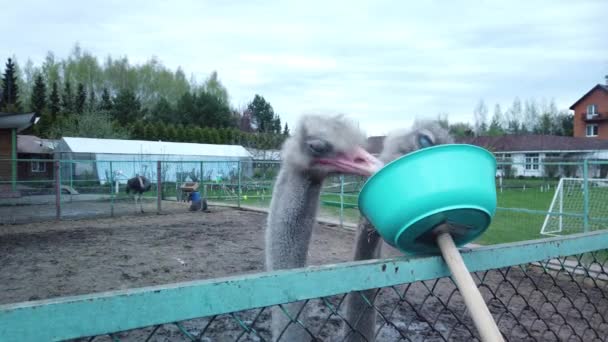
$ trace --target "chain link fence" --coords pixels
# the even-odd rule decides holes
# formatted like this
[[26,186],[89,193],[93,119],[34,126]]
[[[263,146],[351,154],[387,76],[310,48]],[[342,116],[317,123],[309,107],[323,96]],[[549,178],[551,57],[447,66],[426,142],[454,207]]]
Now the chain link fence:
[[[605,286],[608,279],[605,251],[546,260],[476,273],[474,277],[479,288],[505,339],[509,341],[602,341],[608,336],[608,300]],[[344,308],[347,296],[358,296],[368,303],[368,310],[376,316],[377,324],[372,337],[378,341],[473,341],[479,338],[462,298],[451,278],[441,278],[432,280],[375,289],[366,296],[364,292],[356,292],[304,301],[305,305],[293,316],[282,310],[290,320],[290,324],[306,331],[311,340],[326,341],[348,340],[363,341],[369,340],[357,328],[357,322],[346,322]],[[199,319],[154,326],[143,329],[77,340],[75,341],[163,341],[167,340],[206,341],[271,341],[270,320],[270,307],[236,312]]]
[[[471,341],[479,339],[461,296],[438,256],[422,256],[410,258],[363,262],[231,278],[198,283],[173,284],[165,287],[70,298],[21,306],[0,306],[0,330],[8,336],[21,336],[23,341],[33,340],[27,336],[55,336],[57,340],[68,337],[75,341],[271,341],[270,314],[272,308],[294,300],[302,300],[302,309],[288,314],[288,328],[302,329],[313,341],[368,341],[358,327],[358,321],[347,321],[344,311],[348,298],[354,296],[364,300],[366,309],[360,311],[360,316],[374,314],[377,323],[369,339],[379,341]],[[463,255],[486,302],[506,341],[604,341],[608,335],[608,250],[608,232],[596,232],[530,242],[475,249]],[[89,333],[106,329],[100,334]]]
[[[142,158],[142,160],[125,161],[65,160],[58,161],[41,159],[16,160],[17,177],[13,180],[1,179],[0,184],[3,195],[0,199],[0,223],[24,223],[44,220],[118,216],[139,213],[139,208],[134,204],[133,196],[126,193],[126,180],[140,174],[151,180],[151,189],[144,193],[141,203],[146,213],[162,213],[183,212],[188,210],[186,185],[196,184],[203,197],[214,204],[267,210],[271,199],[274,180],[278,174],[280,161],[153,161]],[[496,183],[498,204],[497,212],[490,229],[492,233],[483,235],[479,241],[483,244],[528,240],[545,236],[562,235],[604,229],[608,223],[608,161],[593,160],[577,161],[549,161],[533,159],[521,162],[515,162],[499,157]],[[354,227],[360,216],[357,206],[358,194],[365,181],[362,177],[336,175],[327,178],[322,191],[320,217],[343,226]]]

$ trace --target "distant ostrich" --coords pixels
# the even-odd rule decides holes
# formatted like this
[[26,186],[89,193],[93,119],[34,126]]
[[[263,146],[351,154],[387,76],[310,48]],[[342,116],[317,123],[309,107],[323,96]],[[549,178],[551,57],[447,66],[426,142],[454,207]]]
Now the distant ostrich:
[[[413,151],[435,145],[453,143],[453,139],[447,130],[432,121],[421,121],[414,124],[410,130],[397,130],[386,136],[383,148],[379,158],[382,162],[387,163]],[[345,319],[351,326],[344,325],[344,341],[351,342],[367,341],[371,342],[375,341],[376,317],[376,311],[363,299],[362,295],[373,303],[376,290],[373,289],[349,294],[345,301]],[[381,254],[382,239],[369,221],[361,217],[358,224],[357,234],[354,247],[354,260],[379,259]]]
[[127,195],[133,192],[135,201],[135,209],[137,212],[137,203],[139,199],[140,205],[140,209],[141,213],[144,213],[142,199],[143,194],[151,189],[151,183],[146,177],[137,175],[139,176],[132,178],[127,181],[126,191]]
[[[265,236],[266,246],[266,270],[277,270],[304,267],[306,264],[309,244],[317,212],[322,182],[329,173],[345,173],[369,176],[382,165],[379,161],[362,148],[365,138],[361,131],[341,116],[329,117],[308,115],[301,118],[293,135],[285,141],[282,150],[282,163],[273,191]],[[308,341],[312,338],[300,325],[292,323],[279,307],[272,310],[272,328],[273,340],[295,342]],[[292,317],[296,317],[304,302],[282,305]],[[306,314],[302,312],[297,319],[304,322]]]

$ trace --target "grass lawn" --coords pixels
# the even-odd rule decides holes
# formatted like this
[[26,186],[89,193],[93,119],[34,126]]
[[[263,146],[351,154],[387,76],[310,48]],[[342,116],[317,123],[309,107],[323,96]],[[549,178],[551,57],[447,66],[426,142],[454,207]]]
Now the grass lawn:
[[[541,191],[540,185],[541,180],[511,180],[516,182],[518,187],[509,187],[497,193],[498,207],[497,212],[490,227],[476,242],[484,245],[520,241],[543,238],[540,231],[555,191],[555,184],[551,184],[551,190]],[[241,204],[265,208],[269,206],[272,189],[268,187],[256,187],[244,186],[242,190]],[[606,202],[608,195],[608,188],[590,188],[590,212],[592,217],[608,218],[608,210]],[[340,195],[333,193],[323,193],[321,197],[321,204],[320,215],[338,220],[340,216]],[[343,220],[347,223],[357,223],[360,216],[357,206],[358,198],[356,192],[344,195],[344,203]],[[207,197],[213,200],[236,204],[237,196],[231,188],[215,185],[207,187]],[[564,203],[568,203],[568,211],[583,213],[583,199],[582,192],[578,190],[564,195]],[[599,222],[593,221],[592,229],[598,229],[605,228],[607,222]],[[582,220],[578,218],[570,218],[570,224],[582,228]],[[515,212],[511,208],[542,211],[542,213]],[[526,182],[526,189],[522,186],[524,181]],[[155,193],[149,193],[148,196],[155,196]],[[119,194],[119,198],[126,194]],[[175,196],[174,192],[170,195]]]
[[[491,226],[477,242],[483,244],[492,244],[519,241],[542,238],[540,230],[545,218],[545,214],[514,212],[507,209],[498,209]],[[498,206],[502,208],[521,208],[533,210],[547,211],[553,196],[553,191],[543,192],[538,189],[510,189],[498,194]],[[321,198],[322,203],[320,212],[322,216],[338,219],[340,215],[340,196],[336,194],[323,194]],[[356,223],[361,216],[356,206],[357,202],[357,196],[344,196],[343,222]],[[254,192],[250,192],[245,199],[241,199],[241,204],[267,208],[270,203],[270,196],[259,197]]]
[[513,189],[505,190],[497,193],[498,208],[492,223],[488,229],[476,242],[483,244],[493,244],[528,240],[542,238],[540,231],[545,218],[545,214],[517,212],[509,210],[509,208],[518,208],[531,210],[548,211],[554,192],[552,191],[541,192],[539,188],[525,189]]

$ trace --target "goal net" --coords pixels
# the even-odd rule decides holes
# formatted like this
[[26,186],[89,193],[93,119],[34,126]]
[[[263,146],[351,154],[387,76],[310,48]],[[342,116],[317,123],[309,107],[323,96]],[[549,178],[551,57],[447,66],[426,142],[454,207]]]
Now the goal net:
[[[548,211],[543,223],[540,233],[544,235],[560,235],[584,232],[585,197],[584,193],[585,187],[585,178],[561,178],[557,186]],[[587,227],[589,231],[603,228],[608,222],[608,179],[600,179],[590,178],[586,180],[588,185],[588,204],[589,218]]]

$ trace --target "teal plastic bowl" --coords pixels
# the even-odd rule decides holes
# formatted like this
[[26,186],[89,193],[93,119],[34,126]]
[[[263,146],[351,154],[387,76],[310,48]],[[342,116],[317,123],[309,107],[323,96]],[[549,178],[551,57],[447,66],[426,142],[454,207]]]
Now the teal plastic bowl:
[[374,226],[386,242],[406,253],[436,253],[440,250],[436,245],[433,229],[442,223],[448,223],[451,228],[450,232],[456,245],[460,246],[472,241],[482,234],[489,226],[496,209],[496,188],[495,183],[496,161],[493,155],[485,149],[476,146],[464,144],[445,144],[418,150],[402,157],[386,165],[367,181],[361,191],[358,202],[360,211]]

